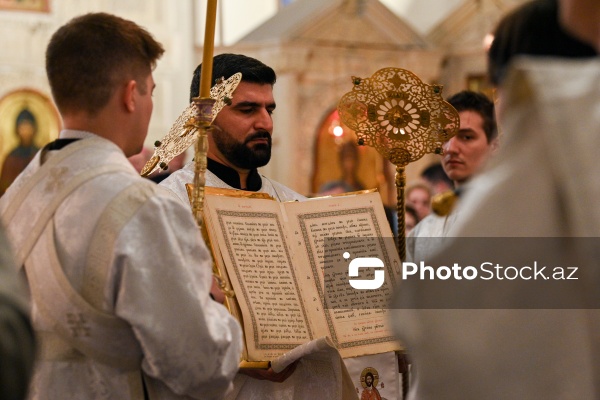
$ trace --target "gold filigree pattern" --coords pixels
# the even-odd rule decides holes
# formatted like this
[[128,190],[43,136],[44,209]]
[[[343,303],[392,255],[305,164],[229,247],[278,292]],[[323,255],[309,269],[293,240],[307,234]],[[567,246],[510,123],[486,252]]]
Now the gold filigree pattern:
[[354,85],[353,90],[344,95],[338,105],[341,120],[350,128],[355,131],[359,139],[359,144],[365,144],[376,148],[380,154],[399,167],[419,159],[427,153],[441,153],[443,142],[451,138],[459,128],[458,112],[441,98],[442,87],[438,85],[429,85],[424,83],[410,71],[398,68],[385,68],[378,71],[370,78],[363,78],[352,77]]
[[406,185],[405,166],[421,158],[427,153],[442,153],[442,144],[455,135],[459,128],[459,115],[453,107],[442,99],[442,86],[425,84],[413,73],[403,69],[390,67],[382,69],[374,73],[371,78],[352,77],[353,89],[342,97],[338,105],[338,112],[343,123],[356,132],[359,144],[372,146],[385,158],[396,165],[396,178],[398,227],[397,248],[401,259],[405,261],[404,189]]
[[[151,158],[145,165],[141,172],[141,176],[147,176],[158,169],[167,169],[169,162],[175,157],[185,151],[196,142],[198,130],[196,122],[197,114],[197,109],[193,101],[180,115],[173,124],[169,132],[164,138],[159,141],[155,142],[155,151]],[[241,73],[237,73],[226,80],[219,80],[216,85],[211,88],[210,97],[215,100],[212,110],[212,122],[222,108],[226,105],[230,104],[233,97],[233,93],[241,80]]]

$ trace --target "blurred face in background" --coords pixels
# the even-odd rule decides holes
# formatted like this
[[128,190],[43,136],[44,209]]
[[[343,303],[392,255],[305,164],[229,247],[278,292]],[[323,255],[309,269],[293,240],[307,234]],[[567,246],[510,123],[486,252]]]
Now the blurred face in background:
[[417,223],[417,222],[414,216],[409,212],[405,212],[405,234],[407,235],[410,233]]
[[559,0],[560,21],[565,29],[575,36],[595,47],[596,51],[600,51],[600,1],[596,0]]
[[406,199],[406,203],[415,209],[420,221],[431,212],[431,196],[430,191],[423,187],[413,187],[408,193]]

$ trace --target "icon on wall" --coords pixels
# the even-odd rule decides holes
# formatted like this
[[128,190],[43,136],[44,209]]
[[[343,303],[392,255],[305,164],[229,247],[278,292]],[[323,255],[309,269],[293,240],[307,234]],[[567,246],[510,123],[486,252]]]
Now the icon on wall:
[[61,125],[59,115],[50,99],[38,91],[30,89],[21,89],[9,93],[0,99],[0,196],[31,160],[40,148],[49,142],[57,138]]
[[0,0],[0,10],[23,11],[49,12],[49,0]]

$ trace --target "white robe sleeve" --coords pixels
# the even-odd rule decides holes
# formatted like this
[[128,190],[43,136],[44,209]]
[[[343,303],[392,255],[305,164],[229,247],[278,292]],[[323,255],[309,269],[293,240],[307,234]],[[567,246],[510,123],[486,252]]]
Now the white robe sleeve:
[[[142,367],[146,374],[163,382],[175,393],[201,399],[219,399],[225,395],[238,368],[242,348],[241,327],[224,307],[211,299],[209,293],[212,280],[212,264],[210,255],[202,240],[199,229],[190,217],[189,211],[176,201],[156,195],[147,202],[121,232],[116,251],[115,283],[115,313],[130,323],[141,345],[144,355]],[[148,220],[156,221],[153,229],[148,229]]]

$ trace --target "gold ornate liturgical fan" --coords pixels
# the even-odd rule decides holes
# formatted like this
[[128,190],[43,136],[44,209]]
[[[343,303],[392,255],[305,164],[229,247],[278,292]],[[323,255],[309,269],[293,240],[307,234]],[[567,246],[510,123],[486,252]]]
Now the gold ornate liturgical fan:
[[397,246],[401,260],[405,259],[404,191],[406,183],[405,166],[419,159],[427,153],[442,153],[442,145],[459,130],[459,116],[455,109],[441,98],[442,86],[425,84],[412,72],[398,68],[385,68],[376,72],[369,78],[352,77],[353,89],[342,97],[338,105],[338,110],[342,121],[357,134],[359,145],[368,145],[373,147],[385,158],[396,165],[396,175],[398,230]]
[[182,112],[172,126],[168,134],[159,141],[155,141],[155,147],[154,154],[141,171],[141,176],[147,176],[159,169],[167,169],[168,164],[173,158],[182,153],[195,143],[198,137],[198,129],[203,125],[199,120],[208,118],[207,126],[209,126],[222,108],[232,100],[234,91],[241,80],[241,73],[237,73],[226,80],[220,80],[210,89],[210,96],[215,102],[207,117],[199,116],[199,110],[194,101]]

